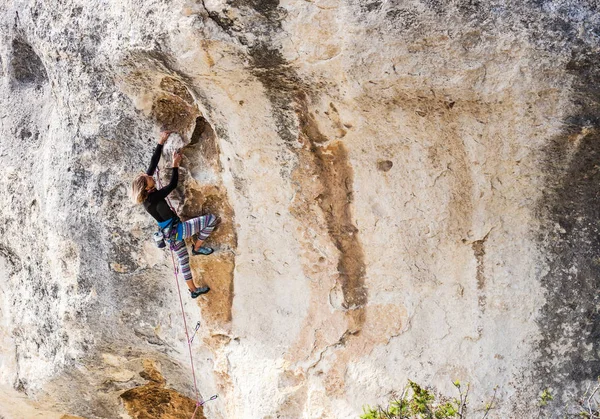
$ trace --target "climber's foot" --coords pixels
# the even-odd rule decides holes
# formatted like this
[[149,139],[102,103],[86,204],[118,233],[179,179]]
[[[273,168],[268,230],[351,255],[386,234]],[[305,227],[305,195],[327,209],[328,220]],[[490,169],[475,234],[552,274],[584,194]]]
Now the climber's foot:
[[214,251],[213,249],[209,247],[202,246],[198,249],[195,249],[195,247],[192,247],[192,254],[195,255],[209,255],[213,253]]
[[194,290],[196,291],[190,291],[191,295],[192,298],[194,299],[203,294],[209,293],[210,289],[208,286],[203,286],[205,287],[198,287]]

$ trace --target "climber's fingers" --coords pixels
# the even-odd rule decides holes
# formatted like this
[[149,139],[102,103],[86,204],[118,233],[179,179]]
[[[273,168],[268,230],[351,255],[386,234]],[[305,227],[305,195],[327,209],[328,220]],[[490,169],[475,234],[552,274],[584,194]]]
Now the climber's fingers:
[[164,144],[170,135],[174,131],[166,130],[162,130],[160,134],[160,138],[159,142],[162,144]]
[[181,161],[182,156],[178,149],[177,150],[173,152],[173,165],[174,167],[178,167]]

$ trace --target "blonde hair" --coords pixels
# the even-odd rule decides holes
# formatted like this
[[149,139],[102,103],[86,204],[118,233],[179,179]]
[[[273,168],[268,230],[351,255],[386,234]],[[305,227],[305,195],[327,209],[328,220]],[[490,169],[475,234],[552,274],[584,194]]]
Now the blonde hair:
[[144,202],[148,195],[148,191],[146,189],[147,186],[145,174],[139,174],[133,181],[131,187],[131,198],[133,202],[138,204]]

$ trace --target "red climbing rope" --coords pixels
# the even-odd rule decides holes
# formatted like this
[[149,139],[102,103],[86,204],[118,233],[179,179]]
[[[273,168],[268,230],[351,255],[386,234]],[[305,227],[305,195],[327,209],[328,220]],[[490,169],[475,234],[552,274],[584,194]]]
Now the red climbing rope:
[[[198,389],[195,373],[191,343],[189,336],[186,318],[179,284],[178,271],[173,252],[172,246],[169,246],[171,255],[174,272],[175,280],[177,287],[183,320],[190,358],[190,362],[193,378],[196,395],[196,407],[192,416],[191,419],[195,417],[197,410],[206,402],[203,401]],[[159,188],[163,188],[160,179],[160,172],[157,167],[156,175]],[[165,199],[174,214],[175,212],[168,197]],[[211,400],[215,400],[212,397]]]
[[192,419],[194,418],[199,406],[203,404],[200,394],[198,390],[193,359],[191,344],[188,331],[187,323],[184,310],[183,301],[181,294],[178,277],[178,270],[177,270],[172,249],[170,249],[174,271],[175,281],[177,286],[180,303],[184,325],[186,337],[190,358],[190,363],[192,372],[196,395],[197,402],[196,404],[196,408],[191,418]]

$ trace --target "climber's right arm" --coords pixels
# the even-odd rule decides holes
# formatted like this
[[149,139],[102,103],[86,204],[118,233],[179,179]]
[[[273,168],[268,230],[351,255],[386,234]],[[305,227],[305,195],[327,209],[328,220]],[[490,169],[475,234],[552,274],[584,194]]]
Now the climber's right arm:
[[163,147],[163,145],[166,141],[171,133],[171,131],[162,131],[156,148],[151,159],[150,165],[146,173],[148,176],[153,176],[160,159]]
[[161,155],[163,147],[163,146],[160,142],[156,147],[152,157],[151,160],[150,165],[147,171],[146,170],[146,175],[153,176],[156,169],[158,165]]

